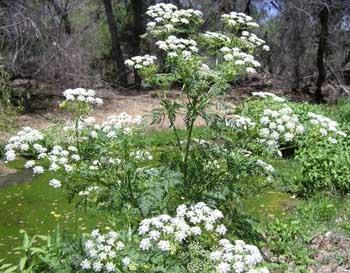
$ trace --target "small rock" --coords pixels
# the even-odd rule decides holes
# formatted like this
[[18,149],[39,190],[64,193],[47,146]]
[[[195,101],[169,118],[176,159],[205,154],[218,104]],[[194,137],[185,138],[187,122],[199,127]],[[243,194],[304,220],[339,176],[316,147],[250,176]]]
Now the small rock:
[[0,162],[0,176],[2,176],[15,173],[17,171],[14,169],[12,169],[5,166],[4,163]]

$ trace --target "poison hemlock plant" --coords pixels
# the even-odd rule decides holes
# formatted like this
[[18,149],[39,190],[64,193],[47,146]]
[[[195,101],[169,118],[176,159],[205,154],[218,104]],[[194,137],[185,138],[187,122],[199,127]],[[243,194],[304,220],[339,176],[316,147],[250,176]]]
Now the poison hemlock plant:
[[[248,30],[258,26],[251,17],[241,13],[234,12],[222,15],[221,20],[221,28],[216,32],[201,32],[200,28],[203,23],[201,11],[192,10],[178,10],[176,6],[169,4],[158,4],[148,9],[147,14],[151,19],[147,26],[147,33],[143,36],[154,41],[159,50],[163,60],[163,64],[157,62],[157,57],[148,55],[142,56],[136,56],[125,62],[130,68],[135,68],[148,84],[161,88],[160,97],[161,108],[154,111],[154,122],[159,122],[166,118],[177,139],[177,146],[181,157],[178,164],[184,180],[183,195],[190,199],[196,186],[191,178],[190,163],[193,158],[192,147],[194,143],[192,135],[195,123],[200,116],[208,121],[210,115],[208,109],[214,98],[228,89],[230,82],[247,73],[255,73],[260,64],[252,55],[258,47],[262,46],[266,50],[270,50],[266,43]],[[184,121],[187,136],[183,142],[179,139],[176,121],[180,112],[184,112]],[[180,85],[185,100],[174,100],[169,97],[169,89],[175,85]]]
[[[70,201],[75,200],[79,207],[107,213],[116,232],[104,234],[94,231],[84,245],[84,250],[78,269],[72,258],[81,253],[70,254],[67,258],[64,253],[52,254],[51,249],[45,248],[43,255],[32,254],[33,268],[48,265],[39,258],[46,257],[48,262],[68,261],[68,272],[127,272],[131,271],[148,272],[197,272],[201,269],[219,273],[240,272],[270,272],[265,268],[259,268],[263,258],[255,246],[246,244],[233,236],[223,237],[231,226],[220,222],[223,215],[217,208],[225,208],[228,200],[235,198],[235,183],[239,178],[252,175],[273,177],[274,168],[256,157],[238,148],[193,137],[195,124],[200,117],[209,121],[212,115],[208,110],[216,96],[227,90],[230,83],[242,75],[254,72],[260,65],[252,55],[257,48],[265,43],[247,30],[258,26],[250,16],[234,12],[222,16],[222,29],[218,32],[197,32],[203,22],[201,12],[193,10],[180,10],[170,4],[159,4],[150,7],[147,13],[153,19],[148,25],[147,38],[157,39],[156,44],[163,56],[164,62],[163,67],[154,56],[136,56],[126,62],[130,67],[137,69],[146,82],[161,88],[160,97],[161,108],[154,110],[154,122],[167,118],[176,140],[176,146],[167,148],[167,154],[157,161],[154,152],[146,145],[143,119],[139,116],[133,117],[125,113],[107,118],[101,123],[89,116],[94,106],[103,103],[92,90],[80,88],[64,91],[65,100],[60,106],[70,114],[71,119],[63,129],[64,138],[54,139],[48,135],[49,131],[39,131],[26,128],[13,137],[6,146],[6,158],[9,162],[19,156],[31,157],[24,166],[33,169],[34,174],[50,173],[54,177],[48,182],[53,188],[66,191]],[[169,96],[170,87],[180,84],[185,100],[172,100]],[[180,112],[184,112],[185,137],[181,140],[176,122]],[[188,260],[190,248],[194,251],[191,255],[192,261]],[[49,237],[41,237],[45,243]],[[60,245],[63,251],[67,247]]]

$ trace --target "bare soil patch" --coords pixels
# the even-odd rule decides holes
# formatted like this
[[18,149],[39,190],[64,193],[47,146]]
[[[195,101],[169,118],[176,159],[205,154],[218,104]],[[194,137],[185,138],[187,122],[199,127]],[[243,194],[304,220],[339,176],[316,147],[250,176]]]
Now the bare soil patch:
[[310,269],[310,273],[350,273],[350,255],[349,251],[350,247],[350,238],[343,235],[329,232],[324,235],[320,235],[315,237],[311,242],[311,248],[315,250],[314,257],[315,263]]

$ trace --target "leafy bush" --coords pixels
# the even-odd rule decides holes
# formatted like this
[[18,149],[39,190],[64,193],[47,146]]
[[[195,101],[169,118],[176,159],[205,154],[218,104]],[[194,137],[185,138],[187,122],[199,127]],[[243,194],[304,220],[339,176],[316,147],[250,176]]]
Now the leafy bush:
[[331,108],[333,114],[336,119],[343,123],[348,124],[350,121],[350,99],[346,97],[339,100],[336,105]]
[[298,147],[298,143],[305,131],[304,125],[301,121],[298,116],[289,105],[290,103],[285,99],[268,92],[253,92],[254,97],[246,101],[236,110],[240,116],[235,115],[224,118],[224,126],[228,129],[234,131],[233,138],[241,145],[250,145],[246,148],[258,154],[266,154],[282,156],[287,149],[294,149]]
[[292,249],[295,245],[297,240],[303,240],[302,236],[304,235],[303,230],[302,223],[297,220],[281,220],[277,219],[268,225],[268,237],[270,249],[276,254],[281,255],[289,255]]
[[300,187],[299,191],[303,194],[310,194],[319,191],[328,191],[343,194],[349,193],[350,189],[350,160],[349,139],[347,138],[342,141],[338,141],[336,145],[326,140],[318,143],[312,142],[303,149],[298,152],[298,159],[301,163],[302,171],[302,178],[300,181],[296,181]]

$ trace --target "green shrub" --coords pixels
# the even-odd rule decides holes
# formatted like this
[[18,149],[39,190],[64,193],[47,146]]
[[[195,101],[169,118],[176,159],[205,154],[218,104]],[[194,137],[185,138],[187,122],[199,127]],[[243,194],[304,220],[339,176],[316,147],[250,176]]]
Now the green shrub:
[[346,124],[350,122],[350,99],[348,98],[341,98],[338,103],[332,108],[334,117],[339,121],[342,122],[346,123]]
[[347,138],[342,141],[340,141],[336,144],[332,144],[326,140],[318,143],[311,142],[298,152],[298,159],[301,163],[302,177],[297,183],[299,184],[299,192],[306,195],[321,191],[328,191],[345,194],[350,192],[350,152],[349,139]]

